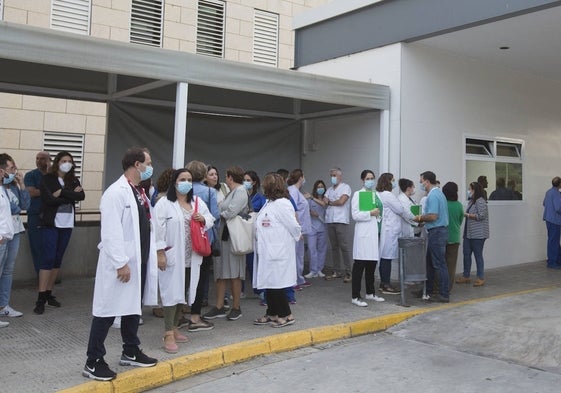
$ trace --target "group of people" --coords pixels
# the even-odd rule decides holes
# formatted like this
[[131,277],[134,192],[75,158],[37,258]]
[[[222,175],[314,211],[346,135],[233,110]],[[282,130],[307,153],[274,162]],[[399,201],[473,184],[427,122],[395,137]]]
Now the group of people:
[[[52,162],[48,152],[39,152],[36,157],[37,169],[29,172],[23,177],[17,168],[15,160],[9,155],[5,153],[0,154],[0,173],[2,180],[0,190],[0,317],[21,317],[23,313],[12,308],[9,304],[15,262],[18,252],[22,234],[25,230],[20,212],[27,210],[29,239],[33,261],[38,279],[38,297],[33,310],[34,314],[43,314],[47,305],[60,308],[61,304],[51,292],[58,276],[64,254],[69,242],[74,224],[75,203],[84,199],[85,195],[79,180],[75,174],[75,164],[72,156],[69,152],[63,151],[57,154]],[[9,326],[8,322],[0,321],[0,327]]]
[[[246,281],[267,307],[263,316],[253,320],[254,324],[281,328],[295,323],[290,305],[296,302],[295,291],[310,286],[312,278],[339,279],[351,284],[351,304],[362,307],[369,301],[385,301],[375,290],[375,270],[379,261],[380,293],[391,295],[401,293],[391,283],[392,261],[398,258],[398,237],[427,236],[427,292],[435,301],[448,302],[454,276],[462,222],[464,218],[464,274],[454,282],[469,283],[472,253],[477,265],[476,287],[484,284],[482,246],[489,234],[487,205],[480,185],[476,182],[469,184],[470,197],[466,210],[458,200],[458,186],[450,181],[441,190],[433,172],[421,173],[419,186],[425,193],[420,211],[414,210],[415,183],[408,179],[395,179],[392,173],[383,173],[377,178],[372,170],[365,170],[359,175],[363,186],[353,193],[340,168],[329,170],[329,183],[316,179],[310,193],[304,191],[306,180],[302,169],[266,173],[262,183],[257,173],[234,166],[227,168],[225,182],[220,182],[217,168],[193,160],[182,169],[165,169],[153,187],[153,168],[149,150],[135,147],[127,150],[122,160],[123,175],[103,193],[100,204],[101,237],[93,300],[92,320],[83,375],[96,380],[111,380],[116,376],[104,359],[106,338],[110,328],[119,317],[123,348],[120,364],[147,367],[157,364],[157,360],[141,351],[138,330],[143,305],[159,306],[164,320],[162,346],[167,353],[175,353],[188,338],[179,329],[184,326],[191,332],[214,329],[213,319],[222,317],[233,322],[242,316],[240,302]],[[11,157],[0,154],[0,175],[3,179],[0,203],[0,249],[2,272],[0,283],[0,315],[18,316],[5,299],[4,273],[13,271],[12,245],[23,228],[19,212],[27,209],[30,241],[39,280],[37,301],[33,312],[43,314],[46,305],[61,307],[52,291],[74,223],[74,205],[86,196],[74,172],[75,166],[71,153],[58,153],[52,164],[47,153],[37,154],[37,170],[27,173],[24,186]],[[248,254],[234,252],[229,224],[237,216],[254,218],[254,251]],[[212,253],[201,255],[193,247],[192,223],[199,224],[212,247]],[[215,283],[215,305],[202,315],[202,308],[208,301],[210,271],[212,267]],[[304,275],[305,242],[309,251],[309,271]],[[332,254],[331,268],[325,268],[329,243]],[[365,297],[361,295],[363,277],[365,282]],[[351,218],[355,221],[354,235],[351,231]],[[39,198],[41,205],[34,205],[34,198]]]

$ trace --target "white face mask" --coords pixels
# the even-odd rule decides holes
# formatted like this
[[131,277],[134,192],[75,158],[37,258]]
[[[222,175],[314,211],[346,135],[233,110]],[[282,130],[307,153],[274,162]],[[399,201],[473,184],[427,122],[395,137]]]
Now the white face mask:
[[67,173],[72,169],[73,165],[71,162],[66,162],[59,165],[59,170],[64,173]]

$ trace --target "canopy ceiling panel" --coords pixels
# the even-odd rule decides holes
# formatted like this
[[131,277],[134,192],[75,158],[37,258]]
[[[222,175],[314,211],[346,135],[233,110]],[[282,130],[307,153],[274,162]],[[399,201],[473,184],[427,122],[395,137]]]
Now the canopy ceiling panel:
[[27,94],[98,101],[112,101],[136,98],[152,104],[159,100],[169,105],[175,103],[175,83],[181,82],[189,83],[189,103],[214,108],[230,108],[230,112],[250,110],[273,114],[298,115],[295,111],[321,112],[347,108],[361,108],[365,110],[378,110],[389,109],[389,88],[385,86],[314,75],[293,71],[228,61],[182,52],[112,41],[57,31],[4,22],[0,22],[0,91]]

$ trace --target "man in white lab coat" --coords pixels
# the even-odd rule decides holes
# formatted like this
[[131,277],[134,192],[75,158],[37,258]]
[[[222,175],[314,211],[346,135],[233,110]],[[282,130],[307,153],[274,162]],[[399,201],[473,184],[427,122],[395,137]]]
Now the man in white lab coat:
[[104,342],[116,316],[121,316],[121,334],[123,341],[123,351],[119,364],[146,367],[154,366],[158,361],[146,355],[139,349],[140,341],[137,334],[141,312],[142,288],[144,287],[144,303],[152,305],[157,304],[157,266],[155,237],[151,222],[152,212],[148,198],[138,183],[151,177],[153,172],[149,151],[134,147],[127,150],[122,161],[124,174],[106,190],[101,199],[100,207],[101,217],[101,241],[99,245],[99,256],[96,275],[92,313],[93,317],[87,351],[87,361],[82,372],[83,376],[97,380],[106,381],[114,379],[116,375],[102,358],[106,353]]

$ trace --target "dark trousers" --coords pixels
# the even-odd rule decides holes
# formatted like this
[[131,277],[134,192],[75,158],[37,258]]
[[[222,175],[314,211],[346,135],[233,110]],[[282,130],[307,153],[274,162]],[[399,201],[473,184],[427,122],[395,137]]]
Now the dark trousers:
[[357,260],[355,258],[352,270],[352,298],[361,298],[361,282],[364,273],[365,277],[366,294],[374,294],[375,291],[374,286],[374,277],[377,261]]
[[381,258],[380,261],[379,271],[380,275],[381,284],[386,285],[390,285],[391,277],[392,260],[390,259]]
[[[96,317],[94,316],[92,321],[87,351],[87,358],[94,361],[105,356],[106,352],[104,344],[106,338],[109,330],[114,321],[115,317]],[[123,352],[127,354],[135,354],[140,344],[140,341],[137,334],[138,330],[140,315],[127,315],[121,317],[121,335],[123,342]]]
[[559,225],[546,221],[546,225],[548,238],[547,243],[547,267],[557,267],[561,266],[561,248],[560,244],[561,234],[561,225]]
[[448,237],[448,228],[443,226],[429,229],[428,232],[428,251],[430,255],[430,263],[427,257],[427,281],[426,283],[427,293],[431,293],[434,287],[435,275],[438,275],[440,295],[444,298],[449,298],[449,278],[445,254],[446,256],[446,248]]
[[42,227],[41,232],[43,239],[43,253],[40,266],[40,269],[45,270],[50,270],[54,268],[56,269],[61,267],[63,257],[69,243],[72,232],[72,228]]
[[285,289],[266,289],[267,303],[267,315],[273,316],[277,316],[280,318],[284,318],[291,314],[291,309],[287,297],[285,293]]
[[28,214],[27,232],[28,234],[30,247],[33,263],[36,273],[38,273],[41,266],[41,260],[43,256],[43,239],[40,228],[38,228],[39,220],[38,214]]

